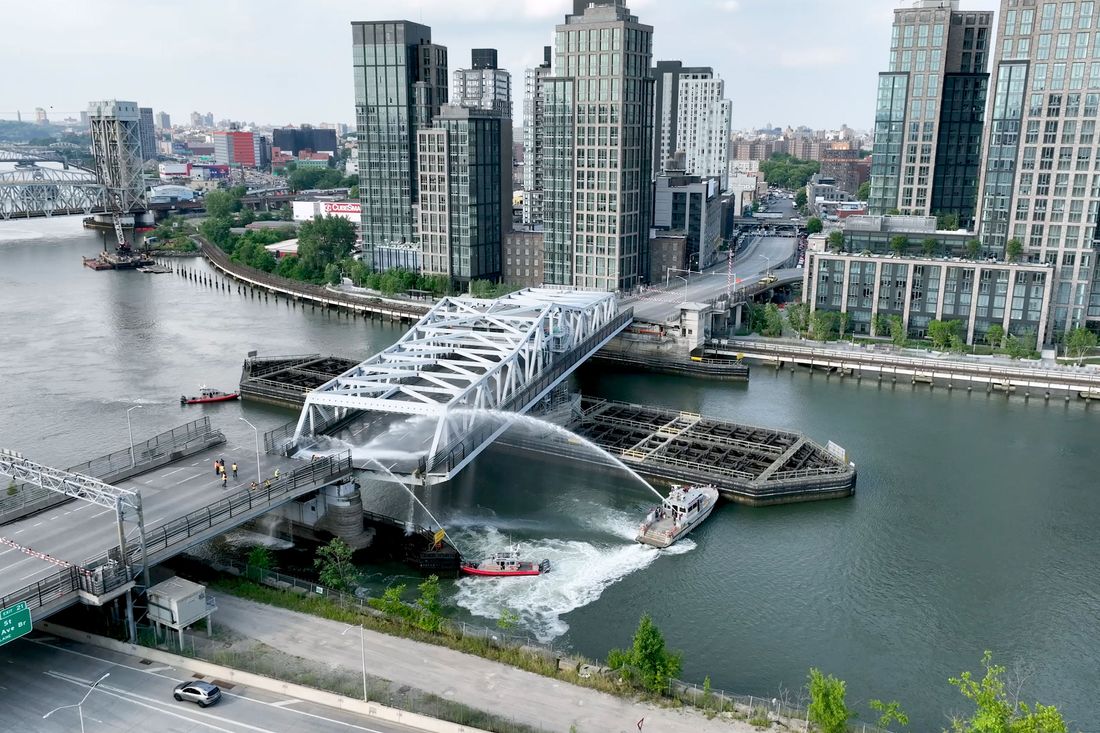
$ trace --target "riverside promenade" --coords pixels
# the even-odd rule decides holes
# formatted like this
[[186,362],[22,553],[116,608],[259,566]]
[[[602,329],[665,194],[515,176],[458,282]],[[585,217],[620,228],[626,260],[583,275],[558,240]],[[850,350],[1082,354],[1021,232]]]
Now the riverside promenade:
[[344,624],[219,593],[215,624],[237,635],[260,642],[294,656],[321,661],[354,673],[362,669],[361,652],[365,657],[368,674],[411,687],[547,731],[590,733],[638,733],[638,721],[644,718],[643,733],[693,733],[700,732],[749,733],[757,729],[746,723],[717,719],[709,720],[700,712],[688,709],[668,709],[607,694],[443,647],[365,630],[362,653],[359,633],[343,633],[348,627]]

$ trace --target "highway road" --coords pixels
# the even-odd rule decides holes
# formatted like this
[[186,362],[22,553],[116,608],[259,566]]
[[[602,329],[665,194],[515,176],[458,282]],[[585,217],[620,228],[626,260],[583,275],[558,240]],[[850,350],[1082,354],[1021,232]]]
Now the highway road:
[[177,702],[171,697],[174,684],[194,677],[191,670],[156,664],[145,664],[138,658],[37,634],[0,647],[0,719],[5,731],[16,733],[70,733],[81,730],[77,708],[57,710],[44,720],[43,716],[60,706],[77,704],[88,690],[89,683],[110,673],[91,693],[82,707],[85,733],[123,733],[131,731],[166,733],[282,733],[307,730],[313,733],[409,733],[415,729],[311,703],[289,695],[276,694],[239,685],[223,686],[223,699],[205,710],[190,702]]
[[[116,483],[120,487],[141,493],[147,530],[206,506],[232,492],[247,488],[258,472],[253,441],[231,441],[131,479]],[[31,550],[79,565],[118,544],[115,510],[80,500],[74,500],[51,509],[0,527],[0,536]],[[57,573],[62,567],[8,545],[0,544],[0,598]],[[265,477],[270,477],[277,466],[283,475],[304,463],[279,456],[260,453],[260,470]],[[234,461],[238,463],[238,480],[229,479],[226,491],[214,474],[213,459],[224,458],[228,469]],[[129,521],[126,525],[128,541],[136,541],[137,526]]]
[[[707,302],[730,289],[729,264],[725,258],[700,273],[688,273],[681,271],[662,273],[650,273],[655,285],[644,292],[622,299],[621,304],[633,307],[635,320],[659,324],[665,324],[678,319],[680,304],[684,302]],[[781,271],[775,268],[797,251],[797,237],[758,236],[735,255],[733,265],[734,289],[753,285],[758,282],[770,271],[782,277],[795,275],[795,271]],[[780,214],[780,219],[760,220],[761,227],[792,224],[791,217],[796,216],[793,202],[788,199],[777,199],[768,206],[768,213]]]
[[[681,302],[706,302],[726,292],[730,286],[728,262],[722,262],[700,273],[668,272],[669,287],[665,287],[664,283],[621,301],[622,305],[633,306],[635,320],[663,324],[677,319]],[[766,236],[757,238],[735,255],[733,266],[734,289],[750,286],[761,280],[772,268],[790,257],[797,250],[797,239],[793,237]],[[652,275],[657,280],[657,272]]]

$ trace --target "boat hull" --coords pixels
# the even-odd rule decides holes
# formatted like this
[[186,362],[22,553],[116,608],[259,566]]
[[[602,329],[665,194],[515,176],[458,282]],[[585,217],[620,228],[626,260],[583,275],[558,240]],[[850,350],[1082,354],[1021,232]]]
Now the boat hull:
[[491,570],[485,570],[473,567],[463,566],[461,572],[469,575],[485,577],[512,577],[535,576],[542,574],[538,568],[530,570],[511,571]]
[[237,400],[240,397],[238,393],[214,397],[192,398],[181,400],[181,404],[200,404],[213,403]]
[[639,532],[635,539],[639,543],[662,549],[667,548],[688,534],[697,526],[707,519],[717,505],[719,493],[715,489],[709,499],[707,506],[695,515],[674,533],[666,533],[660,523],[655,524],[644,531]]

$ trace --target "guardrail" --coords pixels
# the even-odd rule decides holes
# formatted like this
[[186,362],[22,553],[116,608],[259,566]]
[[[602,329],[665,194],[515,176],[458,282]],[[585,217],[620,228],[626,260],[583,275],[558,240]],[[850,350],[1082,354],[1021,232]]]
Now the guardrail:
[[881,354],[844,350],[819,348],[741,340],[727,340],[719,347],[746,352],[761,352],[778,356],[797,356],[824,360],[841,360],[857,365],[910,368],[932,371],[953,372],[990,378],[1005,377],[1017,378],[1027,381],[1047,381],[1088,388],[1100,388],[1100,374],[1082,373],[1072,366],[1057,370],[996,365],[985,365],[962,361],[932,359],[891,354]]
[[[173,452],[186,449],[195,443],[218,439],[224,440],[224,435],[211,428],[209,417],[202,417],[133,445],[134,464],[131,463],[131,452],[129,448],[121,449],[68,468],[67,472],[82,474],[109,482],[111,478],[120,475],[133,475],[140,472],[144,466],[166,458]],[[65,500],[61,495],[42,487],[22,485],[14,495],[0,499],[0,518],[9,513],[18,511],[56,496],[59,502]],[[28,511],[41,511],[33,507]]]
[[377,313],[402,320],[418,321],[429,309],[430,305],[406,307],[379,299],[353,297],[332,292],[323,287],[275,275],[232,261],[224,251],[200,237],[195,237],[200,243],[202,253],[214,267],[231,277],[258,287],[324,305],[341,307],[356,311]]
[[[352,472],[350,451],[318,459],[287,474],[269,486],[242,490],[177,519],[147,529],[145,552],[151,562],[159,561],[155,554],[162,554],[196,536],[210,531],[233,517],[267,508],[302,489],[312,489],[331,482]],[[81,590],[100,597],[132,580],[141,564],[142,550],[140,543],[134,542],[127,546],[126,558],[122,556],[117,545],[85,561],[79,566],[69,567],[48,578],[29,585],[0,599],[0,608],[21,601],[26,601],[31,608],[40,607]]]

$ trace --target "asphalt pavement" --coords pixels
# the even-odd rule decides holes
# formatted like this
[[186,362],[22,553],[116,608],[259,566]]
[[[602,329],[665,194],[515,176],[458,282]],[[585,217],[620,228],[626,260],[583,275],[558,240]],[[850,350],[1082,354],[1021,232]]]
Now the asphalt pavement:
[[[125,481],[117,482],[116,486],[140,492],[142,499],[145,525],[148,530],[219,500],[228,493],[247,488],[257,473],[255,446],[252,442],[231,441]],[[115,510],[80,500],[74,500],[51,509],[0,527],[0,536],[38,553],[43,553],[59,560],[80,565],[119,543]],[[57,573],[62,566],[7,545],[0,545],[0,598]],[[305,464],[285,457],[260,453],[260,474],[270,478],[277,467],[284,474]],[[214,473],[213,462],[214,458],[224,458],[228,470],[234,461],[238,463],[238,479],[229,478],[226,490]],[[129,542],[137,537],[136,525],[129,522],[125,525]]]
[[[794,237],[763,236],[757,238],[735,255],[731,274],[728,262],[723,261],[699,273],[668,272],[667,285],[663,282],[643,292],[622,300],[622,305],[634,307],[634,320],[663,324],[677,319],[682,302],[706,302],[730,290],[750,286],[760,281],[771,270],[789,258],[796,252],[798,240]],[[655,280],[658,274],[653,272]]]
[[344,624],[220,594],[214,625],[288,654],[355,671],[360,670],[365,657],[368,674],[522,722],[539,730],[568,732],[574,724],[579,732],[636,733],[638,720],[645,718],[644,730],[664,733],[749,733],[755,729],[746,723],[721,719],[709,720],[697,711],[666,708],[614,696],[529,672],[511,666],[442,647],[370,631],[360,634],[343,634],[348,627]]
[[[217,733],[286,733],[294,730],[315,733],[409,733],[415,729],[305,701],[289,695],[277,694],[240,685],[222,686],[223,699],[205,710],[190,702],[176,702],[172,697],[173,686],[194,676],[188,668],[145,663],[139,658],[38,634],[0,647],[0,726],[13,733],[70,733],[81,730],[80,715],[85,733],[125,733],[129,732],[190,733],[213,731]],[[89,691],[90,683],[109,673],[92,691],[79,710],[75,706]]]

